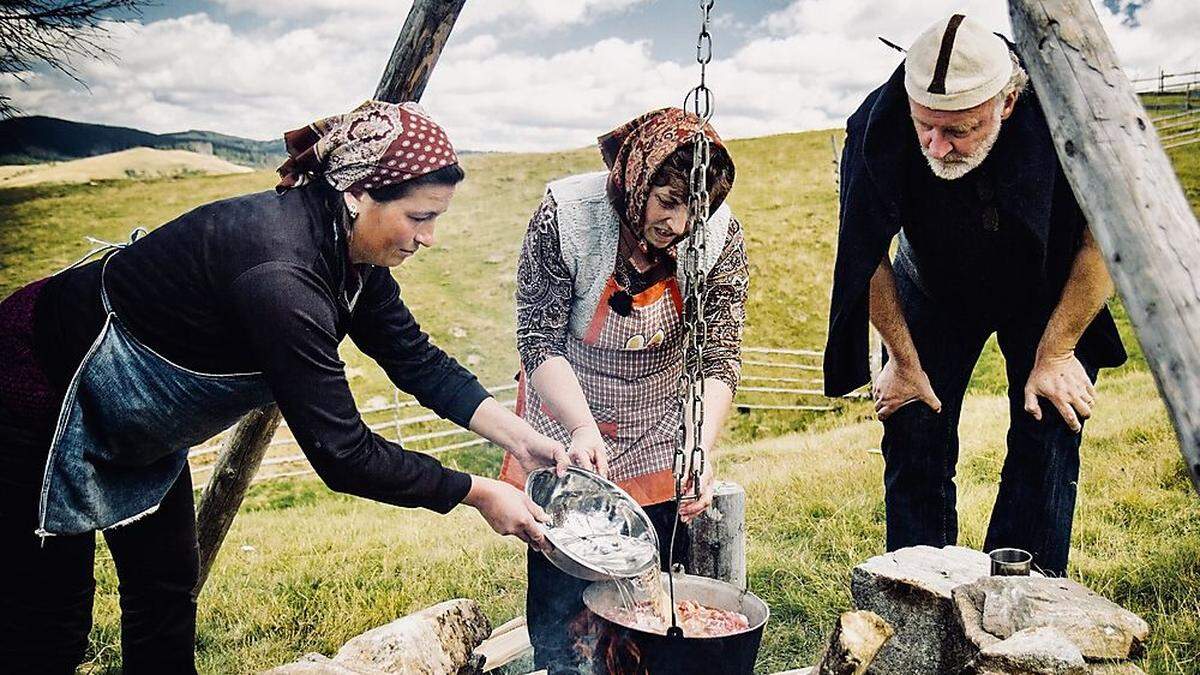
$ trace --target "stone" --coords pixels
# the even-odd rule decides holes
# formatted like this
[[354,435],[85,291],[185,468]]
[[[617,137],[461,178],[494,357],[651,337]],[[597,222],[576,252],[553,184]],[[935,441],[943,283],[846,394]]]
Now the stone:
[[366,632],[346,642],[332,659],[316,654],[309,654],[300,661],[267,671],[269,675],[470,675],[481,672],[483,657],[472,652],[492,633],[490,623],[476,602],[469,599],[457,599],[438,604]]
[[1045,626],[1056,628],[1079,649],[1086,659],[1120,661],[1140,656],[1149,633],[1149,625],[1138,616],[1076,582],[1068,579],[1028,577],[988,577],[955,590],[954,596],[960,624],[967,639],[980,650],[1027,629]]
[[952,595],[954,587],[974,582],[990,574],[990,561],[986,553],[955,546],[940,548],[917,545],[874,557],[854,568],[851,577],[851,587],[856,609],[873,611],[892,626],[896,634],[880,651],[868,672],[879,675],[907,675],[918,672],[955,672],[966,664],[977,650],[962,636]]
[[863,675],[875,659],[879,651],[894,633],[890,625],[875,613],[870,611],[861,610],[853,612],[845,612],[839,618],[824,654],[814,670],[812,675]]
[[1037,627],[1020,631],[981,650],[965,671],[971,675],[1088,675],[1087,665],[1081,652],[1061,631],[1052,627]]

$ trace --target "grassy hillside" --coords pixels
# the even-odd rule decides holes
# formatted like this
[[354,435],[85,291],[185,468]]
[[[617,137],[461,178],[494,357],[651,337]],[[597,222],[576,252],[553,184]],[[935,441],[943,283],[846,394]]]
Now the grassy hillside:
[[[484,523],[464,509],[445,518],[333,495],[312,480],[261,485],[253,490],[245,513],[237,520],[201,602],[199,650],[202,672],[247,672],[290,660],[308,651],[331,653],[351,635],[452,595],[478,598],[496,623],[521,612],[523,552],[517,545],[488,536]],[[835,614],[849,605],[848,568],[882,549],[883,514],[879,456],[866,451],[878,447],[880,428],[865,404],[852,404],[836,415],[820,417],[785,414],[738,416],[719,461],[720,473],[747,485],[749,494],[751,586],[773,605],[760,667],[766,672],[810,663]],[[1133,341],[1128,342],[1135,356],[1130,365],[1102,377],[1100,407],[1087,432],[1073,562],[1080,579],[1146,616],[1155,630],[1146,668],[1153,673],[1200,673],[1200,505],[1187,482],[1169,424]],[[406,300],[437,342],[464,361],[472,361],[486,384],[505,382],[517,369],[513,338],[514,266],[524,227],[548,179],[600,167],[591,149],[538,155],[473,155],[464,159],[469,177],[438,229],[439,243],[396,271]],[[836,221],[829,131],[736,141],[730,144],[740,173],[730,204],[745,224],[752,275],[747,344],[820,347],[824,337]],[[154,226],[203,202],[274,186],[273,173],[0,190],[0,295],[66,264],[89,249],[83,235],[121,239],[136,225]],[[960,473],[963,544],[980,546],[1003,454],[1005,378],[993,346],[978,369],[974,393],[964,414]],[[116,579],[102,554],[90,669],[108,673],[119,665]],[[358,400],[391,393],[379,370],[348,345],[343,351]],[[1172,152],[1192,204],[1200,210],[1200,154],[1195,147]],[[476,468],[494,467],[495,454],[468,453],[451,459]]]
[[147,179],[181,176],[240,174],[254,171],[213,155],[183,150],[166,150],[144,147],[125,150],[74,160],[41,164],[0,166],[0,188],[20,187],[56,183],[89,183],[102,180]]

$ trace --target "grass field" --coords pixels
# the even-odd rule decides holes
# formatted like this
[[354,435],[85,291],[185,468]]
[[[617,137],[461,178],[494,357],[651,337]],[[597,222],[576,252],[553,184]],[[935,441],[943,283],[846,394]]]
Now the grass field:
[[[492,535],[479,518],[462,509],[445,518],[335,495],[309,480],[265,484],[254,489],[223,550],[200,603],[198,657],[205,673],[248,672],[289,661],[311,650],[330,654],[348,637],[434,602],[461,595],[478,599],[496,624],[521,612],[523,550]],[[865,405],[849,404],[838,415],[739,415],[719,458],[719,474],[748,486],[751,587],[773,606],[759,667],[764,672],[810,664],[836,613],[849,606],[849,569],[882,549],[883,521],[880,457],[866,450],[878,447],[880,428]],[[1186,477],[1171,428],[1120,307],[1116,310],[1134,356],[1129,365],[1102,375],[1100,407],[1086,434],[1073,557],[1074,575],[1149,619],[1154,633],[1144,667],[1151,673],[1200,673],[1200,504]],[[482,380],[490,384],[507,380],[517,368],[512,335],[514,263],[525,224],[549,178],[600,167],[594,150],[561,153],[470,156],[465,161],[469,176],[438,232],[439,247],[422,253],[397,273],[407,302],[439,344],[461,359],[473,358]],[[829,131],[736,141],[730,145],[740,171],[731,203],[745,224],[752,275],[746,342],[755,345],[819,347],[823,341],[837,222]],[[0,190],[0,296],[69,262],[88,249],[84,234],[121,239],[136,225],[154,226],[197,204],[274,185],[273,174],[263,172],[236,176]],[[979,365],[962,424],[963,456],[959,470],[963,544],[980,546],[1004,450],[1004,374],[993,346]],[[100,552],[96,617],[87,671],[116,673],[119,665],[117,585],[111,564]],[[378,370],[348,345],[343,352],[360,402],[391,392]],[[1200,209],[1200,153],[1193,147],[1171,152],[1193,205]],[[467,467],[494,467],[495,455],[484,452],[451,458]]]

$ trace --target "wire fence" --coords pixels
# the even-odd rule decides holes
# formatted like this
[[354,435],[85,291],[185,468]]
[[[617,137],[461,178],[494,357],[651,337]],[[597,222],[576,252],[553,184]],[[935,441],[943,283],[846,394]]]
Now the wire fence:
[[[818,350],[759,347],[743,347],[743,373],[733,409],[742,415],[755,411],[766,411],[770,414],[817,414],[833,412],[842,407],[843,400],[825,397],[822,389],[821,366],[822,352]],[[435,456],[453,451],[491,445],[488,440],[454,424],[420,405],[418,401],[398,390],[393,390],[392,401],[388,403],[375,402],[358,410],[370,430],[411,450]],[[270,443],[253,483],[312,475],[316,474],[284,421]],[[204,488],[227,435],[227,431],[188,452],[192,478],[196,491]],[[507,383],[487,388],[506,408],[515,409],[517,383]],[[866,393],[856,392],[845,399],[866,398]]]
[[1200,141],[1200,107],[1193,109],[1156,118],[1153,122],[1159,134],[1159,139],[1164,149],[1168,150],[1193,144]]

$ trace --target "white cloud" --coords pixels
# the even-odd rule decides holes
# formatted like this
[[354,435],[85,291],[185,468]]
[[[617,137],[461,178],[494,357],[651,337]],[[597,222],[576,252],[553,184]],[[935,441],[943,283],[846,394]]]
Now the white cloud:
[[[307,22],[271,20],[225,24],[203,14],[115,27],[111,49],[121,60],[81,63],[80,74],[91,87],[90,94],[57,74],[31,74],[25,86],[0,77],[0,92],[9,93],[29,114],[45,114],[92,122],[127,125],[158,132],[203,128],[257,138],[271,138],[318,117],[347,110],[372,93],[406,13],[397,9],[364,21],[361,2],[344,7],[333,0],[287,0],[287,8],[313,17]],[[502,150],[543,150],[590,145],[597,135],[648,109],[678,104],[699,75],[686,44],[678,62],[656,60],[649,42],[601,35],[558,54],[538,54],[528,26],[588,22],[602,12],[628,11],[643,0],[589,0],[489,2],[469,2],[427,89],[424,103],[461,148]],[[889,76],[902,57],[876,40],[880,34],[904,46],[937,17],[963,10],[1010,34],[1004,3],[995,1],[893,0],[885,11],[876,0],[798,0],[763,20],[748,42],[718,30],[714,37],[718,58],[710,67],[709,82],[718,100],[714,122],[724,137],[739,137],[842,125],[864,96]],[[1141,28],[1130,28],[1102,9],[1102,19],[1126,68],[1140,74],[1200,67],[1200,47],[1191,35],[1200,23],[1200,3],[1161,0],[1141,10]],[[282,0],[220,0],[230,9],[267,13]],[[525,25],[503,30],[507,21]]]
[[383,20],[388,17],[398,16],[403,20],[412,5],[412,0],[387,0],[383,2],[365,3],[354,0],[215,0],[214,4],[221,6],[228,11],[235,14],[252,14],[265,17],[295,19],[303,17],[336,14],[374,17],[376,21]]
[[[586,23],[604,15],[620,13],[649,0],[473,0],[466,3],[456,22],[456,31],[469,30],[486,26],[531,31],[541,31]],[[412,1],[367,3],[351,0],[215,0],[218,4],[234,14],[251,14],[267,17],[299,20],[316,18],[327,19],[339,17],[353,25],[370,30],[381,24],[398,31],[412,6]]]
[[501,24],[505,27],[529,30],[543,30],[587,23],[602,16],[624,12],[649,0],[508,0],[502,1],[491,0],[484,2],[466,2],[460,18],[460,27],[469,29],[484,25]]
[[201,13],[142,25],[135,23],[113,26],[110,49],[121,58],[117,61],[91,61],[79,64],[79,75],[90,87],[89,93],[57,75],[39,76],[26,87],[2,80],[0,85],[28,113],[46,114],[92,122],[129,125],[156,132],[177,131],[186,128],[203,128],[260,138],[277,136],[286,128],[300,126],[318,114],[333,113],[369,96],[375,84],[379,58],[361,50],[341,49],[331,54],[333,44],[311,28],[288,31],[268,39],[250,39]]

